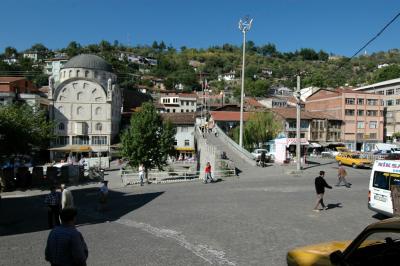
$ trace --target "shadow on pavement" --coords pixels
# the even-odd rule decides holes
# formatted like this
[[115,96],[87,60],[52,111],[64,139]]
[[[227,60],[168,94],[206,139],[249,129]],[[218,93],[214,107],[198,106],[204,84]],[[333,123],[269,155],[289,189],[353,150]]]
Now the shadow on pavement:
[[[165,192],[158,192],[132,195],[120,192],[110,190],[109,192],[107,209],[102,212],[97,212],[98,202],[98,188],[87,188],[79,190],[72,190],[75,205],[78,210],[77,225],[82,224],[92,224],[101,223],[107,221],[115,221],[128,213],[142,207]],[[0,207],[0,236],[35,232],[44,230],[48,230],[47,217],[47,207],[44,203],[45,194],[36,196],[8,198],[3,198]]]
[[328,204],[327,206],[328,210],[331,209],[338,208],[342,208],[343,207],[341,203],[336,203],[334,204]]
[[332,164],[335,164],[335,162],[331,162],[333,161],[324,163],[313,162],[307,161],[306,167],[304,164],[303,169],[308,169],[321,166]]
[[378,213],[375,214],[371,217],[381,221],[382,220],[384,220],[390,218],[382,214]]

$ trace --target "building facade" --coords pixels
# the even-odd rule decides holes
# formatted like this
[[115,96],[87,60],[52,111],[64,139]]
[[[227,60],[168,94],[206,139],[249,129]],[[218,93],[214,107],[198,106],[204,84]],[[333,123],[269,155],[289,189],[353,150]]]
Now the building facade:
[[169,120],[174,126],[176,130],[175,137],[175,141],[174,146],[176,151],[175,158],[178,160],[186,160],[195,157],[195,127],[196,117],[194,113],[163,113],[162,116],[164,120]]
[[83,54],[72,58],[60,69],[59,80],[56,84],[53,77],[49,77],[49,88],[48,97],[50,101],[50,116],[56,125],[55,133],[57,137],[56,141],[51,144],[51,159],[60,158],[65,158],[65,154],[69,152],[84,152],[89,153],[93,152],[105,155],[109,154],[110,146],[114,137],[118,134],[121,117],[122,96],[121,91],[116,82],[117,78],[112,69],[111,65],[101,58],[95,55]]
[[23,77],[0,77],[0,105],[7,105],[12,103],[16,101],[23,100],[21,97],[21,94],[34,94],[38,92],[36,88],[32,82]]
[[375,143],[383,142],[384,136],[384,121],[383,117],[384,109],[382,105],[382,95],[360,92],[349,89],[342,89],[340,88],[335,90],[321,89],[317,91],[307,98],[306,105],[306,110],[312,112],[324,112],[343,122],[340,135],[343,143],[351,150],[371,151]]
[[181,113],[196,112],[197,108],[197,95],[195,94],[189,94],[181,93],[177,94],[173,93],[169,93],[165,94],[162,94],[160,98],[160,102],[159,103],[163,105],[166,113]]
[[385,110],[384,115],[385,132],[385,137],[391,138],[392,134],[400,131],[400,78],[398,79],[394,79],[381,82],[366,86],[360,87],[353,90],[360,92],[367,92],[381,95],[382,97]]
[[44,74],[51,75],[55,81],[56,82],[60,80],[60,78],[59,74],[61,69],[68,60],[69,59],[63,58],[55,58],[53,59],[45,60]]

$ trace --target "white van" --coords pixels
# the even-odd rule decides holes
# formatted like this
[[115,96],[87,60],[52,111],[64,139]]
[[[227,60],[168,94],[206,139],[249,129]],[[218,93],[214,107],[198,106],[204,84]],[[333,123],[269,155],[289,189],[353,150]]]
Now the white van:
[[374,164],[371,174],[369,187],[368,204],[368,208],[378,213],[380,213],[390,217],[396,216],[400,216],[400,161],[382,160],[377,160]]

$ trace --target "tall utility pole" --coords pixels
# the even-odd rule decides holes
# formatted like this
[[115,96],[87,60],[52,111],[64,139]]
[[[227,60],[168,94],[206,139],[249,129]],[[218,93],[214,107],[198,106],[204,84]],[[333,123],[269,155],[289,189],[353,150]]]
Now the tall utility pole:
[[244,94],[244,83],[245,63],[245,50],[246,36],[246,32],[250,30],[252,23],[253,19],[251,19],[247,16],[244,18],[239,20],[239,29],[243,34],[243,45],[242,66],[242,72],[241,79],[242,77],[241,84],[241,95],[240,116],[240,123],[239,142],[239,146],[243,148],[243,114]]
[[301,97],[300,88],[300,77],[301,76],[297,75],[297,87],[296,91],[295,96],[297,100],[296,109],[296,153],[297,169],[298,171],[301,170],[301,140],[300,136],[301,120],[300,111],[301,106],[301,102],[300,95]]

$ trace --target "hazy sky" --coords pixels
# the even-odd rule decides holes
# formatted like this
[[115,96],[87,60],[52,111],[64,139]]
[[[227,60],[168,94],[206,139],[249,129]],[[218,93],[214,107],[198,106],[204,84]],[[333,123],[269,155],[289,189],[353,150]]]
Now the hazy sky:
[[[312,48],[336,54],[350,56],[371,38],[400,11],[400,1],[391,0],[346,0],[282,0],[278,1],[258,0],[237,1],[233,0],[146,0],[5,0],[1,0],[0,33],[0,52],[7,46],[12,46],[21,51],[30,47],[35,43],[42,43],[49,48],[53,49],[66,47],[70,41],[76,41],[83,45],[97,43],[103,39],[113,43],[115,39],[121,43],[130,45],[145,44],[151,45],[154,40],[162,41],[177,48],[183,46],[201,48],[228,43],[240,45],[242,36],[237,26],[240,18],[248,14],[254,18],[253,26],[248,35],[248,40],[252,40],[258,45],[274,43],[280,51],[292,51],[302,48]],[[368,53],[400,47],[400,17],[373,43],[367,49]]]

